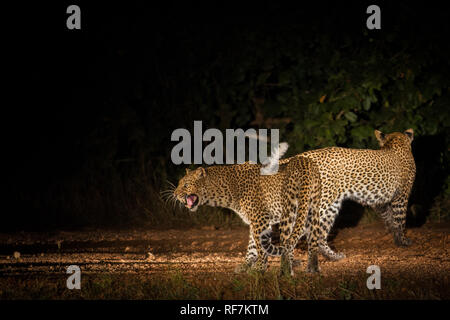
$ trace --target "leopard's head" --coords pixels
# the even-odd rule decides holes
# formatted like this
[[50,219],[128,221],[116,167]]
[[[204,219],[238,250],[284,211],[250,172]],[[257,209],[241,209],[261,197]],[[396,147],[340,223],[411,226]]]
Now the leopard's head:
[[204,201],[204,192],[205,188],[203,187],[207,173],[205,168],[200,167],[195,170],[186,169],[186,175],[182,178],[180,180],[177,187],[174,192],[174,197],[179,201],[185,205],[188,209],[192,211],[196,211],[199,205],[201,205]]
[[410,148],[412,142],[414,138],[414,133],[413,129],[408,129],[402,133],[398,132],[387,134],[382,133],[381,131],[375,130],[375,135],[378,141],[381,148],[389,146],[397,146],[404,147],[406,146]]

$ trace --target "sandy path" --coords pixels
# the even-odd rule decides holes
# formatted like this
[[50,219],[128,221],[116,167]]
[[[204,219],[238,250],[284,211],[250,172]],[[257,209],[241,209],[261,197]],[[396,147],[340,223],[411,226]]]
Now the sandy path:
[[[0,234],[0,275],[44,273],[52,274],[64,272],[67,266],[73,264],[79,265],[84,272],[99,273],[123,273],[162,273],[175,269],[187,273],[232,273],[234,268],[243,261],[248,238],[247,229],[219,230],[211,228],[189,230],[109,231],[58,232],[52,234],[30,233]],[[394,245],[391,235],[386,233],[381,223],[376,223],[341,230],[329,245],[346,254],[347,258],[337,262],[331,262],[321,258],[320,263],[323,276],[335,277],[348,274],[364,272],[369,265],[378,265],[383,272],[404,277],[410,275],[436,278],[447,281],[450,268],[449,244],[450,224],[429,224],[419,228],[409,229],[407,234],[414,241],[410,248],[399,248]],[[302,272],[306,258],[304,240],[296,250],[296,258],[303,262],[295,271]],[[279,258],[270,258],[271,268],[278,266]],[[14,252],[19,252],[21,257],[14,257]]]

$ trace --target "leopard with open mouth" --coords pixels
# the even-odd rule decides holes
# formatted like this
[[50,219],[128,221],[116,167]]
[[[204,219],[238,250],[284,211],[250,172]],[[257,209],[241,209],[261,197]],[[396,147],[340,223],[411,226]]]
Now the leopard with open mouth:
[[[320,237],[318,202],[320,198],[320,174],[314,162],[306,158],[299,157],[279,166],[278,173],[270,175],[261,175],[261,164],[246,163],[231,165],[221,165],[206,167],[200,167],[195,170],[186,169],[186,175],[180,179],[179,183],[173,194],[176,199],[191,211],[196,211],[200,205],[218,206],[228,208],[237,213],[250,228],[249,241],[245,263],[236,270],[242,271],[255,269],[261,271],[266,270],[268,255],[281,255],[281,271],[293,275],[293,251],[301,235],[307,234],[308,250],[308,272],[315,272],[319,270],[317,257],[318,247],[317,241]],[[272,225],[280,223],[280,247],[271,245],[271,239]],[[289,219],[280,219],[283,215]]]

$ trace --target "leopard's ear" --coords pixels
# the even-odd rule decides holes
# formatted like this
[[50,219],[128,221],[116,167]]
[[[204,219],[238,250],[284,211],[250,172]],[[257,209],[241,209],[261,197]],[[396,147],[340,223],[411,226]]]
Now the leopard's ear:
[[205,168],[201,167],[200,167],[196,169],[196,173],[198,176],[199,177],[205,177],[207,174]]
[[380,147],[382,147],[384,145],[386,136],[385,135],[385,134],[378,130],[375,130],[374,133],[375,133],[375,137],[376,137],[379,143]]
[[414,132],[412,128],[405,130],[404,133],[409,139],[411,143],[412,142],[414,138]]
[[191,170],[188,168],[186,168],[186,174],[190,174],[189,173]]

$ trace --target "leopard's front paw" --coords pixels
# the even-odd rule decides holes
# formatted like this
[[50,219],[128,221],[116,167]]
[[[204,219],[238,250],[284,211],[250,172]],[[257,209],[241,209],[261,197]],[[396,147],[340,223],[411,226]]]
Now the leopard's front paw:
[[318,256],[317,252],[310,252],[308,258],[308,262],[306,270],[309,273],[316,273],[320,272],[320,270]]
[[255,263],[246,270],[247,273],[252,274],[256,273],[263,274],[267,269],[267,264],[262,262],[258,262],[258,261]]
[[308,265],[306,271],[308,273],[315,274],[313,273],[318,273],[320,272],[320,268],[317,264],[316,266]]
[[235,266],[234,272],[237,273],[244,273],[248,271],[250,268],[251,270],[252,265],[248,263],[245,263],[241,264],[236,267]]

